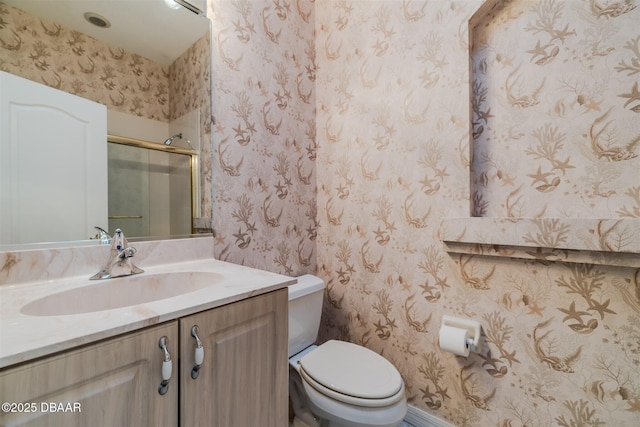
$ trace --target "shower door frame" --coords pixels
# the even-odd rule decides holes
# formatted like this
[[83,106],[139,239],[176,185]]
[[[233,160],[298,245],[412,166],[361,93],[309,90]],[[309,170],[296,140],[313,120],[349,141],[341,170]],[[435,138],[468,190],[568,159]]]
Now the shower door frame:
[[198,152],[194,150],[186,148],[161,144],[140,139],[109,134],[107,136],[107,143],[112,143],[168,153],[171,154],[189,155],[190,170],[191,198],[191,232],[194,232],[193,220],[197,212],[200,212],[200,202],[199,169]]

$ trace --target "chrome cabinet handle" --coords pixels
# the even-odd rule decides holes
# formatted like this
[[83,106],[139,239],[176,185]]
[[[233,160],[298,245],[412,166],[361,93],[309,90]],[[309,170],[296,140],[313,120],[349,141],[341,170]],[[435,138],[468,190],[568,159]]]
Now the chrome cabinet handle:
[[194,366],[191,372],[192,379],[197,379],[199,372],[204,360],[204,349],[201,341],[198,335],[199,331],[198,326],[194,325],[191,329],[191,335],[195,338],[196,342],[195,352],[194,357]]
[[163,352],[162,375],[162,381],[158,389],[159,394],[163,395],[167,393],[172,372],[172,363],[171,358],[169,352],[167,348],[168,343],[168,339],[166,336],[162,336],[159,341],[159,347]]

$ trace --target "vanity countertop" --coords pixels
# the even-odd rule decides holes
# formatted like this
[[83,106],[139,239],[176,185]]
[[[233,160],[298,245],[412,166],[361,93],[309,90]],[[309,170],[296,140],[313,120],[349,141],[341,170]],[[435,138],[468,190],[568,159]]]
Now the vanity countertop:
[[185,316],[283,288],[296,282],[294,278],[212,259],[200,260],[161,265],[144,268],[145,272],[135,276],[184,272],[209,272],[223,276],[215,285],[170,298],[122,308],[71,315],[36,316],[24,314],[21,309],[31,302],[52,294],[94,284],[102,284],[112,279],[91,281],[85,276],[0,286],[0,368],[26,361]]

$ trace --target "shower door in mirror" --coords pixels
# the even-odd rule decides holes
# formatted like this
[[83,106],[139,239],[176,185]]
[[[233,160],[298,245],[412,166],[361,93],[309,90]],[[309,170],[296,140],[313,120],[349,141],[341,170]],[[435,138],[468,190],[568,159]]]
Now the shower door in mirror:
[[191,181],[190,156],[113,143],[108,143],[109,185],[109,229],[112,233],[116,228],[120,228],[129,236],[137,237],[191,234]]

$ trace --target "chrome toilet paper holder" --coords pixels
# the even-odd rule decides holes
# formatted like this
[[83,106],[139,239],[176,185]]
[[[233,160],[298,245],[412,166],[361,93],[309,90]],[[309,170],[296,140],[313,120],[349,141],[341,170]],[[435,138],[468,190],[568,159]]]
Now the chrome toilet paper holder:
[[466,343],[469,348],[470,352],[478,352],[478,346],[480,338],[480,334],[481,326],[479,322],[475,320],[455,317],[447,315],[443,315],[442,320],[442,326],[447,326],[462,329],[466,329],[471,337],[466,338]]

